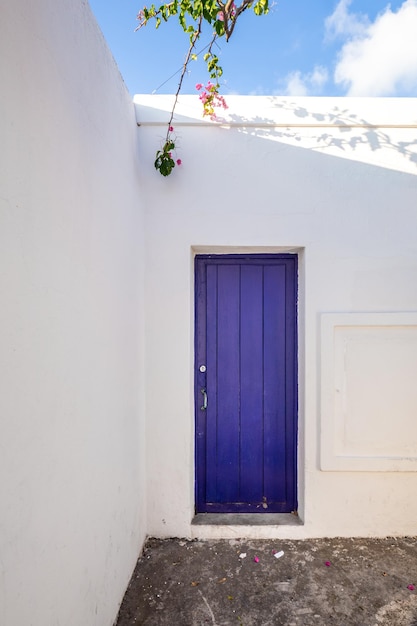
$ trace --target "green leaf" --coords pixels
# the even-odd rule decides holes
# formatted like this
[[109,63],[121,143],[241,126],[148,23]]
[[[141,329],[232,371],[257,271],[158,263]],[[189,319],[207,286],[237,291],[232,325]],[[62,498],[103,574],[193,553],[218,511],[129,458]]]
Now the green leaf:
[[218,62],[218,58],[219,57],[215,56],[210,59],[207,64],[207,68],[209,72],[214,71],[217,67]]
[[196,18],[202,14],[203,12],[203,5],[201,1],[202,0],[195,0],[193,9],[192,13],[194,18]]
[[191,54],[191,60],[196,61],[198,60],[198,58],[197,54]]
[[212,16],[210,12],[206,9],[204,7],[203,12],[203,17],[210,25],[212,22]]
[[185,15],[182,11],[179,16],[179,22],[182,27],[184,31],[185,33],[187,28],[187,27],[185,19]]
[[254,6],[253,8],[254,12],[257,16],[268,13],[269,10],[268,5],[268,0],[258,0],[258,1]]
[[216,19],[215,26],[215,30],[218,36],[223,36],[225,32],[224,23],[223,21],[217,20]]
[[168,176],[172,171],[175,166],[174,160],[166,153],[159,151],[156,154],[156,158],[154,164],[155,168],[164,176]]

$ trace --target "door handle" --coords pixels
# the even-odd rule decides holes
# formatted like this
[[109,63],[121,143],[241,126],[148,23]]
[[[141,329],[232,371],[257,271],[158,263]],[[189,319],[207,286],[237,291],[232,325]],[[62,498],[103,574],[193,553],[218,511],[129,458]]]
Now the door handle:
[[201,388],[201,390],[200,390],[203,396],[203,405],[200,407],[202,411],[207,409],[208,401],[207,393],[205,388]]

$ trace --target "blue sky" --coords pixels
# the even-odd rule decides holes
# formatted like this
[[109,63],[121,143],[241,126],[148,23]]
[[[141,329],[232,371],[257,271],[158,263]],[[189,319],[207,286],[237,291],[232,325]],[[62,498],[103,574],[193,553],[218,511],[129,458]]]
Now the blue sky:
[[[276,0],[267,16],[257,17],[249,10],[240,17],[230,43],[220,41],[217,51],[224,71],[222,94],[357,96],[417,96],[417,0],[362,0]],[[176,91],[181,66],[188,47],[188,39],[174,19],[156,30],[152,22],[136,33],[136,15],[143,6],[139,0],[89,0],[92,8],[131,94],[140,93],[172,93]],[[183,84],[183,93],[196,93],[195,84],[206,80],[204,62],[198,61],[190,64],[190,71]],[[198,50],[205,46],[210,37],[210,30],[207,26]]]

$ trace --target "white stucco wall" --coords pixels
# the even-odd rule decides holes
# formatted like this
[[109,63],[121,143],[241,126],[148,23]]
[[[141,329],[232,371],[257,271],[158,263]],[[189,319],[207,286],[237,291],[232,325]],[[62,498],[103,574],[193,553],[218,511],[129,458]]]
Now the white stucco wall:
[[[416,534],[417,401],[407,368],[416,364],[417,258],[417,100],[365,99],[305,99],[230,97],[225,125],[203,124],[197,97],[183,97],[174,123],[183,164],[166,180],[153,169],[154,154],[162,142],[172,98],[165,96],[135,96],[139,124],[142,196],[146,206],[147,404],[148,532],[153,535],[216,536],[351,536]],[[197,252],[292,252],[299,252],[299,512],[303,526],[239,528],[189,526],[194,513],[193,300],[193,255]],[[376,368],[375,374],[365,369],[363,379],[355,375],[355,365],[365,362]],[[397,355],[387,371],[379,365],[378,355]],[[384,313],[400,314],[386,322],[380,316]],[[406,402],[401,396],[405,378],[408,382]],[[381,398],[375,396],[375,380],[379,382]],[[329,337],[329,312],[335,331]],[[393,432],[399,433],[392,443],[389,439]],[[344,363],[343,349],[350,356]],[[336,400],[341,388],[343,401]]]
[[144,468],[143,222],[138,175],[137,136],[132,102],[85,0],[22,0],[3,3],[0,30],[0,154],[0,385],[0,624],[7,626],[112,626],[146,533]]

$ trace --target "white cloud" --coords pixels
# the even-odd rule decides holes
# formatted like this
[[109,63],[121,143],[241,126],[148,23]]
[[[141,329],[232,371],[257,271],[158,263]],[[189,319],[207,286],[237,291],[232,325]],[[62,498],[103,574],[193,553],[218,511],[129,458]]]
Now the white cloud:
[[328,78],[328,73],[327,69],[321,66],[315,66],[314,70],[309,76],[309,80],[312,86],[316,88],[320,88],[327,82]]
[[318,95],[320,93],[321,89],[328,80],[328,73],[326,68],[317,65],[311,73],[303,74],[299,71],[295,71],[287,75],[285,81],[286,85],[284,91],[285,95],[294,96]]
[[362,17],[347,12],[351,0],[340,0],[335,11],[326,21],[327,33],[335,35],[341,35],[347,38],[340,51],[334,74],[335,83],[345,86],[348,96],[378,96],[417,95],[417,0],[405,0],[397,12],[392,12],[389,6],[371,24]]
[[304,96],[308,95],[308,89],[304,79],[303,79],[300,71],[296,71],[287,75],[286,82],[285,95],[296,96]]
[[326,39],[332,39],[338,36],[359,36],[365,33],[366,29],[369,25],[369,18],[365,15],[354,13],[349,13],[348,10],[352,0],[340,0],[335,9],[332,15],[326,18],[325,23]]

